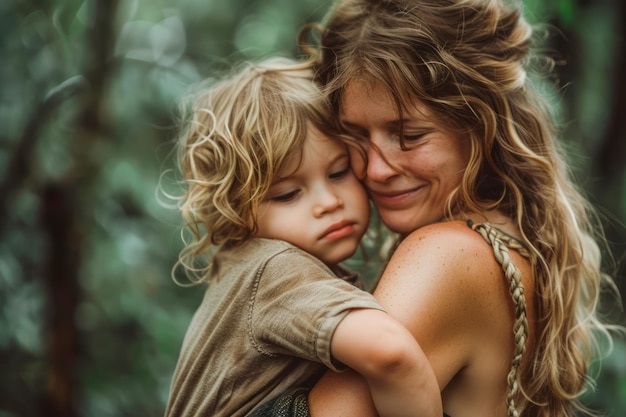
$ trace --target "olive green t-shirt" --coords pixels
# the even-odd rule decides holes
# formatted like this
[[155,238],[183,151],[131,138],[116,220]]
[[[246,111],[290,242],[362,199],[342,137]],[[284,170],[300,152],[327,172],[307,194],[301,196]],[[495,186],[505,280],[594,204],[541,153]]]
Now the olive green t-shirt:
[[284,241],[267,239],[252,239],[237,247],[219,250],[213,259],[214,272],[203,299],[192,320],[186,334],[172,382],[166,417],[192,416],[231,417],[245,416],[261,403],[294,386],[311,386],[327,368],[340,370],[344,367],[331,358],[330,343],[334,330],[350,309],[360,308],[382,309],[372,295],[354,286],[356,274],[339,277],[317,258]]

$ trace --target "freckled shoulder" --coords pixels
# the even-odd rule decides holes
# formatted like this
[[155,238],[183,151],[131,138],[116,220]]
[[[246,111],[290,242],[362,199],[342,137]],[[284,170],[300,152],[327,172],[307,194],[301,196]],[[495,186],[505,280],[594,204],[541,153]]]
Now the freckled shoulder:
[[488,272],[495,272],[500,273],[501,269],[493,255],[493,249],[483,238],[480,234],[473,230],[462,220],[437,223],[420,228],[405,238],[394,254],[389,266],[399,263],[411,263],[416,262],[433,266],[428,268],[438,270],[457,278],[452,281],[458,284],[458,276],[463,276],[469,279],[473,276],[481,279],[475,284],[480,285],[485,281],[483,275]]
[[413,333],[429,357],[441,386],[445,386],[458,370],[475,362],[485,349],[485,341],[492,340],[500,334],[510,334],[511,320],[508,291],[501,267],[494,257],[492,247],[463,221],[449,221],[422,227],[405,238],[391,258],[374,293],[376,297],[390,314],[398,319]]

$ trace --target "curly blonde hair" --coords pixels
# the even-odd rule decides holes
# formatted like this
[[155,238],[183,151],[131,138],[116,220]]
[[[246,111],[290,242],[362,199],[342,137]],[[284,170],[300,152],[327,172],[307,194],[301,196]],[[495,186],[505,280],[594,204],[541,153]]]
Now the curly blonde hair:
[[332,137],[325,122],[330,119],[329,106],[313,79],[310,64],[277,57],[257,64],[246,64],[234,74],[214,84],[202,86],[192,98],[189,116],[181,135],[178,148],[178,160],[186,185],[186,192],[180,197],[179,206],[186,224],[184,230],[191,232],[191,238],[180,253],[178,265],[182,265],[191,282],[200,282],[206,279],[209,263],[207,259],[215,248],[224,245],[235,245],[251,237],[256,231],[257,208],[280,172],[292,156],[298,156],[310,128],[314,128]]
[[301,37],[301,48],[318,59],[316,76],[325,87],[335,113],[339,112],[343,93],[347,85],[357,77],[384,86],[395,100],[400,116],[418,98],[448,127],[471,142],[471,155],[461,183],[448,200],[448,214],[500,210],[515,221],[534,260],[538,314],[536,347],[525,360],[530,365],[516,376],[516,385],[520,385],[508,414],[542,417],[572,416],[578,411],[587,411],[579,400],[586,387],[588,368],[600,336],[607,336],[608,327],[599,320],[597,310],[602,283],[614,287],[612,280],[601,272],[599,243],[603,239],[592,208],[570,180],[563,153],[556,138],[557,130],[549,107],[528,76],[532,71],[551,69],[550,61],[533,48],[533,29],[523,18],[520,9],[501,0],[339,0],[321,25],[315,28],[321,38],[317,50],[305,45],[312,28],[306,28]]

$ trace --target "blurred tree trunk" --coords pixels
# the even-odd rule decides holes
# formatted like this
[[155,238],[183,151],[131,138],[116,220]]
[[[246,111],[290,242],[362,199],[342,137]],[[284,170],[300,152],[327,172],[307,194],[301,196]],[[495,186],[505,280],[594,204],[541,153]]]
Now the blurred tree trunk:
[[81,299],[80,282],[80,267],[90,243],[90,232],[93,225],[92,202],[94,198],[94,181],[103,162],[98,156],[103,143],[107,142],[106,128],[107,122],[102,111],[102,102],[111,74],[112,52],[115,40],[114,22],[117,1],[94,0],[89,3],[90,30],[84,46],[84,69],[83,74],[90,88],[81,97],[82,103],[75,136],[70,152],[75,164],[62,181],[47,184],[42,191],[42,220],[49,244],[47,274],[45,278],[49,311],[48,380],[42,406],[42,415],[48,417],[73,417],[79,414],[76,409],[79,392],[77,368],[80,356],[79,335],[76,318]]
[[47,327],[50,337],[47,359],[49,366],[42,415],[53,417],[73,417],[77,415],[74,407],[76,387],[76,369],[78,353],[78,334],[75,323],[76,313],[80,298],[79,281],[80,240],[77,235],[76,220],[76,206],[72,189],[59,184],[48,184],[42,192],[42,216],[43,229],[48,238],[48,254],[44,287],[48,295],[48,304],[49,310]]

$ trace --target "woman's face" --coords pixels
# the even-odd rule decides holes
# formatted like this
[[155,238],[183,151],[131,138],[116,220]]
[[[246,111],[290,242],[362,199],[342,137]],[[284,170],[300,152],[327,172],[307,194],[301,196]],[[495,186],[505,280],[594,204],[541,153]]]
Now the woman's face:
[[[461,138],[453,134],[436,120],[426,106],[419,102],[402,114],[402,121],[391,96],[382,86],[362,81],[353,81],[344,92],[340,112],[340,118],[347,132],[358,139],[365,149],[368,159],[367,167],[358,152],[352,152],[354,171],[364,183],[383,222],[392,230],[399,233],[408,233],[420,227],[440,220],[445,212],[445,203],[450,194],[459,184],[468,162],[470,151],[469,139]],[[401,147],[401,126],[404,130],[405,151]]]

